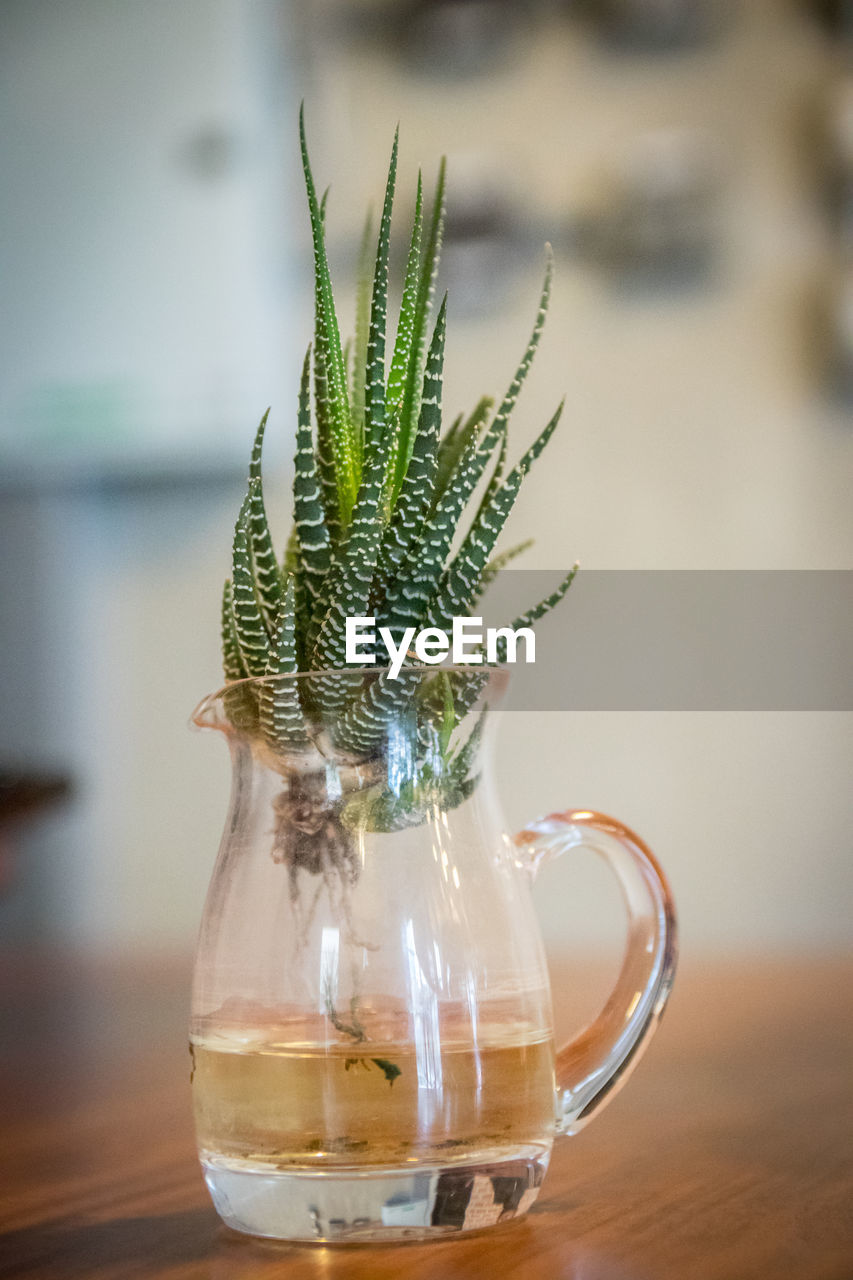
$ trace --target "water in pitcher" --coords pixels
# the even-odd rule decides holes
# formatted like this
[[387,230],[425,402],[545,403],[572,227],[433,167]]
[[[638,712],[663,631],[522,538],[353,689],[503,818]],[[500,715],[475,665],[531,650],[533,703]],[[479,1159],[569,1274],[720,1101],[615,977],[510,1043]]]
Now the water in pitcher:
[[550,1032],[517,1026],[481,1027],[476,1046],[446,1034],[431,1042],[380,1040],[327,1044],[279,1036],[260,1041],[220,1032],[193,1039],[193,1094],[197,1131],[202,1157],[233,1169],[264,1171],[358,1169],[379,1166],[412,1167],[482,1159],[499,1159],[539,1145],[550,1149],[555,1127],[554,1049]]

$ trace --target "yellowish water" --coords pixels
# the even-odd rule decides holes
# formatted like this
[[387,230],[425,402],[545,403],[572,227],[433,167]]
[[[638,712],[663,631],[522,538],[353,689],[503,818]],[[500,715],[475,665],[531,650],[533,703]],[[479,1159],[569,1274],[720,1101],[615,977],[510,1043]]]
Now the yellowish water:
[[478,1046],[375,1043],[327,1047],[223,1046],[222,1040],[193,1042],[193,1096],[198,1139],[204,1155],[277,1167],[329,1167],[448,1162],[486,1152],[508,1151],[531,1144],[550,1144],[554,1131],[554,1051],[551,1037]]

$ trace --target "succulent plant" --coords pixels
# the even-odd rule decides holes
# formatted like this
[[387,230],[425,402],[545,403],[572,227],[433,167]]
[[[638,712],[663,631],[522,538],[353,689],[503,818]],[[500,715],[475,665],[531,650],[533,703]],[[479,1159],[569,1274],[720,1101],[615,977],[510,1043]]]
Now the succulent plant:
[[[292,531],[281,562],[273,547],[264,503],[261,457],[267,414],[261,419],[251,457],[248,486],[235,527],[232,576],[225,584],[221,611],[225,680],[313,671],[336,673],[313,680],[280,680],[234,685],[225,702],[232,722],[284,759],[313,751],[316,722],[332,727],[333,746],[348,758],[363,762],[380,750],[389,722],[411,704],[414,684],[404,665],[397,680],[382,674],[368,681],[346,667],[345,622],[347,616],[373,616],[399,640],[408,626],[450,628],[453,616],[470,615],[496,571],[530,543],[496,555],[494,550],[527,472],[550,440],[561,416],[562,403],[516,465],[507,468],[509,419],[537,349],[548,306],[553,270],[550,250],[533,330],[505,396],[497,406],[486,396],[443,432],[442,383],[446,325],[446,296],[433,318],[435,285],[444,224],[445,166],[442,161],[428,218],[420,175],[393,348],[386,343],[389,253],[399,140],[394,140],[374,254],[368,217],[361,250],[354,340],[342,345],[325,243],[325,199],[317,196],[300,112],[300,140],[314,250],[315,316],[313,342],[304,358],[298,401]],[[477,697],[483,675],[436,669],[434,679],[417,681],[416,733],[438,744],[441,768],[423,759],[405,786],[392,794],[382,782],[356,796],[334,820],[341,840],[349,824],[365,823],[381,830],[418,820],[437,786],[444,804],[459,803],[474,785],[468,773],[480,725],[462,745],[452,742],[454,731]],[[551,595],[511,623],[513,628],[531,625],[562,598],[573,579],[574,568]],[[295,802],[304,804],[311,773],[303,768]],[[470,507],[467,532],[460,528]]]

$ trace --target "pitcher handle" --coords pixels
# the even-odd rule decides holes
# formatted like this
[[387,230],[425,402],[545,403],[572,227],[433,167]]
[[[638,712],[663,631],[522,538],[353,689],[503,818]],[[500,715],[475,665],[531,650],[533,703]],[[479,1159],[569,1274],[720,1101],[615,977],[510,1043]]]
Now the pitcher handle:
[[575,847],[584,846],[601,856],[617,876],[627,908],[628,934],[624,960],[615,987],[601,1012],[587,1028],[557,1052],[556,1076],[559,1099],[559,1132],[565,1135],[577,1133],[623,1085],[646,1047],[665,1007],[674,977],[677,953],[676,920],[672,895],[665,876],[650,850],[636,834],[614,819],[588,810],[551,814],[536,821],[515,836],[515,843],[527,869],[535,875],[543,864]]

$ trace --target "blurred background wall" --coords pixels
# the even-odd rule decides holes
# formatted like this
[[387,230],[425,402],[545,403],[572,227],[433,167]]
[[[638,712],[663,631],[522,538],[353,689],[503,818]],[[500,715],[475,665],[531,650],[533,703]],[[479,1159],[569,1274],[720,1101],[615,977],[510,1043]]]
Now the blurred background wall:
[[[146,0],[6,0],[0,11],[0,324],[0,698],[0,770],[68,780],[69,796],[2,826],[0,925],[8,938],[102,949],[188,948],[192,942],[227,803],[229,769],[224,744],[186,731],[191,706],[219,683],[218,602],[253,429],[269,403],[273,532],[285,538],[296,379],[311,323],[309,236],[298,167],[295,111],[304,96],[318,182],[334,178],[328,220],[341,310],[351,309],[353,264],[365,203],[380,195],[394,124],[402,123],[398,225],[405,224],[418,163],[429,176],[447,151],[451,198],[443,282],[451,292],[446,404],[451,413],[504,388],[532,321],[546,238],[559,263],[552,318],[513,430],[519,453],[567,391],[566,423],[518,502],[513,531],[536,534],[530,567],[638,568],[849,568],[853,549],[853,289],[853,103],[844,5],[755,0],[741,6],[698,0],[528,0]],[[837,946],[850,942],[852,714],[842,713],[513,713],[505,718],[498,763],[511,822],[570,803],[611,811],[643,833],[670,872],[683,917],[684,945],[695,951]],[[598,872],[559,868],[540,898],[549,937],[605,938],[618,905]]]

